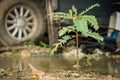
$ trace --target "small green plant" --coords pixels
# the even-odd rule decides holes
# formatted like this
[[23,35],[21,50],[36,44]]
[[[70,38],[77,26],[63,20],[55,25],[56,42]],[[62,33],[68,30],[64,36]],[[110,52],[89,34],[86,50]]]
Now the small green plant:
[[23,43],[26,45],[30,48],[32,48],[35,44],[35,40],[31,39],[32,40],[29,40]]
[[20,51],[16,48],[11,48],[9,49],[13,52],[11,53],[18,53]]
[[42,41],[39,41],[39,45],[45,48],[49,47],[47,46],[49,45]]
[[[95,4],[91,6],[85,10],[78,14],[77,10],[73,4],[72,9],[69,9],[68,13],[58,12],[52,13],[52,15],[51,15],[54,20],[58,20],[62,18],[63,19],[71,19],[73,23],[73,25],[62,27],[58,32],[58,36],[59,34],[60,39],[58,39],[58,43],[56,43],[54,48],[50,51],[50,55],[53,55],[56,50],[57,50],[58,46],[61,46],[65,44],[66,42],[67,44],[67,41],[72,39],[74,38],[76,39],[76,43],[77,53],[76,52],[77,56],[77,61],[78,69],[79,71],[79,59],[78,54],[79,56],[78,51],[78,39],[79,35],[81,38],[81,36],[86,37],[90,37],[94,38],[99,41],[102,41],[103,39],[103,37],[99,35],[96,31],[99,29],[97,20],[96,20],[95,16],[91,15],[85,15],[85,13],[86,13],[90,10],[96,7],[97,7],[101,6],[99,4]],[[95,31],[94,31],[90,29],[89,30],[88,23],[92,25],[90,26],[93,27]],[[72,33],[76,33],[73,35],[68,34],[72,32]]]

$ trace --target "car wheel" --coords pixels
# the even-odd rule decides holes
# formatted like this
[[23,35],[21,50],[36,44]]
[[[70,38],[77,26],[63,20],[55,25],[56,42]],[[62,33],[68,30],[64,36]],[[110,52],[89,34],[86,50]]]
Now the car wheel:
[[37,38],[42,39],[43,35],[45,31],[45,21],[44,17],[43,12],[40,6],[33,1],[31,0],[3,0],[0,4],[0,24],[1,22],[0,27],[0,35],[1,39],[5,42],[5,44],[9,46],[12,45],[17,45],[22,43],[27,40],[32,39],[38,40],[36,39],[39,39]]

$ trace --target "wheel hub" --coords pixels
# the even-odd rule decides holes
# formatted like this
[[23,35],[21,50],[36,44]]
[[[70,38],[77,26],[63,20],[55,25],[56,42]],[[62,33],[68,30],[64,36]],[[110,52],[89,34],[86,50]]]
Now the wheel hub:
[[23,41],[23,40],[27,40],[28,38],[32,37],[35,32],[37,25],[36,20],[37,22],[37,18],[33,12],[30,8],[24,5],[19,5],[12,7],[8,12],[6,15],[5,22],[5,26],[7,33],[8,31],[9,36],[10,36],[15,39]]
[[25,19],[21,17],[22,18],[18,18],[16,21],[16,27],[23,29],[26,25],[26,20]]

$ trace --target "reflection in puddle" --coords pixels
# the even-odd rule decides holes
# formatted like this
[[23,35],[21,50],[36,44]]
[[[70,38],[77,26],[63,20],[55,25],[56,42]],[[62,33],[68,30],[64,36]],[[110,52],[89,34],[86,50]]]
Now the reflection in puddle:
[[[77,70],[73,68],[73,66],[76,62],[72,60],[69,60],[64,58],[60,55],[55,55],[54,57],[49,56],[49,54],[33,54],[28,60],[28,62],[32,64],[36,69],[46,72],[50,72],[63,71],[67,70],[68,71]],[[101,58],[99,61],[92,59],[91,60],[91,64],[92,64],[91,66],[87,66],[86,63],[86,59],[84,58],[80,60],[80,70],[84,72],[88,72],[92,71],[93,73],[93,71],[102,73],[106,74],[110,73],[108,74],[112,74],[116,75],[120,74],[120,67],[119,69],[120,63],[120,58],[112,58],[114,57],[106,58],[105,57]],[[15,56],[11,56],[13,57],[6,57],[2,58],[1,56],[0,61],[0,69],[5,69],[10,68],[18,64],[19,60],[19,59],[18,55],[17,57]],[[26,66],[28,71],[29,70],[30,70],[28,66]]]

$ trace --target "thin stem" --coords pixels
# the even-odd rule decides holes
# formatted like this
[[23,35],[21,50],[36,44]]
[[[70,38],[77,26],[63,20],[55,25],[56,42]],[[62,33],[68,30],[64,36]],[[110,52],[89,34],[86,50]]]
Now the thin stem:
[[76,52],[77,56],[77,61],[76,59],[77,63],[77,69],[79,72],[79,58],[78,45],[78,32],[76,30],[76,44],[77,54]]

